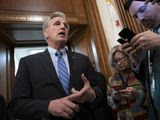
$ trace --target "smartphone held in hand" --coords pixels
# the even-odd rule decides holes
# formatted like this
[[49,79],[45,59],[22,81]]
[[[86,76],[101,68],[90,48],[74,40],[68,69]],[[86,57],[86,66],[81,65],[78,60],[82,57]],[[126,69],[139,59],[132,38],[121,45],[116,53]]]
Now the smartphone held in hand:
[[123,44],[127,42],[128,41],[123,40],[125,39],[120,38],[116,41],[119,42],[121,44]]
[[[121,38],[117,40],[120,44],[123,44],[127,42],[130,42],[132,38],[136,35],[133,31],[126,27],[127,28],[124,28],[120,31],[118,35],[121,37]],[[128,41],[125,41],[126,38]]]

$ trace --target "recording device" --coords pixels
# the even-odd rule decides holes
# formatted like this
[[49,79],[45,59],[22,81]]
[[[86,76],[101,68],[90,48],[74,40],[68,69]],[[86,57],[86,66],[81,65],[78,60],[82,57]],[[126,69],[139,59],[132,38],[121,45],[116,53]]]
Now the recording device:
[[[126,28],[124,28],[121,30],[118,35],[120,36],[121,38],[123,38],[123,40],[122,39],[119,40],[119,39],[117,40],[120,44],[124,44],[125,42],[130,42],[131,40],[136,34],[128,28],[126,27]],[[124,39],[128,39],[128,41],[125,41]],[[121,41],[119,42],[119,41]],[[121,43],[120,42],[121,42]]]
[[116,41],[119,42],[121,44],[123,44],[127,42],[128,41],[123,40],[125,39],[120,38]]

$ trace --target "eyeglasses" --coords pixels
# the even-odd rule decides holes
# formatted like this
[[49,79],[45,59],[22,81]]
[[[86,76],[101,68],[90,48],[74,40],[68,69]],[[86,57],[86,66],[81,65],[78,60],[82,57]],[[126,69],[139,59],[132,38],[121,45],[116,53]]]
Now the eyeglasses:
[[125,61],[127,57],[128,56],[124,56],[120,58],[114,60],[113,63],[115,65],[121,62],[121,63]]
[[137,16],[138,13],[142,13],[146,11],[147,7],[147,5],[143,5],[134,13],[133,17],[138,18],[138,14]]

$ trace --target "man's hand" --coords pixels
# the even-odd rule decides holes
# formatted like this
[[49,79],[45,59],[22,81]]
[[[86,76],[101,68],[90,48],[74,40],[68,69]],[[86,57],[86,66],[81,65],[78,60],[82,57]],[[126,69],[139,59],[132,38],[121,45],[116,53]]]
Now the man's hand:
[[152,2],[152,4],[158,3],[159,4],[160,4],[160,0],[145,0],[145,4],[149,4],[147,3]]
[[149,50],[159,47],[160,47],[160,36],[155,33],[151,31],[145,31],[147,32],[143,32],[139,34],[138,34],[132,39],[130,43],[131,43],[131,46],[137,50],[142,50],[140,49]]
[[72,103],[73,99],[78,95],[73,94],[75,95],[72,94],[66,97],[50,101],[48,108],[48,112],[53,115],[55,116],[62,117],[66,119],[70,119],[74,117],[75,116],[75,112],[79,112],[79,105],[78,105],[73,102]]
[[78,91],[73,88],[72,88],[71,92],[73,93],[71,94],[76,94],[76,96],[74,100],[75,102],[79,103],[90,102],[94,100],[96,96],[94,90],[92,89],[90,84],[86,77],[85,78],[84,74],[82,74],[81,77],[84,83],[84,87],[79,91]]
[[140,50],[136,50],[135,48],[130,45],[130,43],[126,42],[125,44],[121,45],[121,49],[128,55],[131,62],[131,63],[135,65],[136,68],[140,63],[140,53],[141,51]]
[[75,112],[79,112],[79,105],[74,103],[80,103],[89,102],[94,100],[96,96],[94,91],[91,87],[89,82],[86,77],[82,73],[81,77],[84,83],[84,87],[79,91],[78,91],[73,88],[72,89],[72,94],[66,97],[50,101],[48,108],[49,113],[55,116],[57,116],[62,117],[67,119],[71,119],[75,116]]

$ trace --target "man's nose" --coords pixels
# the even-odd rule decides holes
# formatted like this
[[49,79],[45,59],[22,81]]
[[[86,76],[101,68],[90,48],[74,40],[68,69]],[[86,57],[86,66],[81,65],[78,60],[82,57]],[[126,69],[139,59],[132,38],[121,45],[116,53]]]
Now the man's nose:
[[65,29],[65,27],[64,23],[61,23],[60,26],[61,29]]
[[116,62],[118,63],[116,64],[120,65],[124,62],[121,60],[120,60]]
[[143,23],[145,22],[145,17],[143,15],[139,14],[137,14],[137,17],[140,22]]

